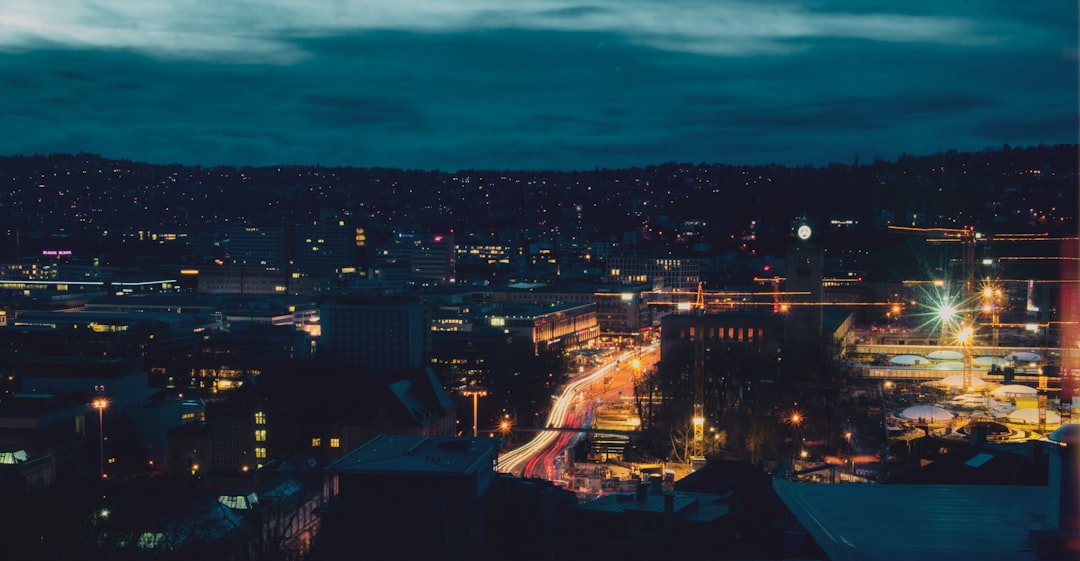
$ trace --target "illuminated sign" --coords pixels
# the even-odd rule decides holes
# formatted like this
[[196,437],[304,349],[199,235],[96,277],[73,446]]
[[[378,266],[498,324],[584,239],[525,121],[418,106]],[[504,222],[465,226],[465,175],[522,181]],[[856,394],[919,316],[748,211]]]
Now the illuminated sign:
[[42,256],[70,256],[73,252],[70,250],[42,250]]

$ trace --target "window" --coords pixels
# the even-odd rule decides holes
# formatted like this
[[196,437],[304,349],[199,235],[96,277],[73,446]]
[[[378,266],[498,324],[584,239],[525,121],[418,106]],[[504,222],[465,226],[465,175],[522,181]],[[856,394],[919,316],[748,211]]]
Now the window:
[[267,431],[264,429],[256,429],[255,432],[255,442],[265,442],[267,437]]
[[340,446],[340,439],[338,438],[331,438],[330,441],[330,447],[333,448],[339,448]]
[[311,441],[311,446],[316,448],[321,447],[321,438],[312,438]]
[[266,425],[266,416],[265,412],[259,411],[256,412],[254,417],[256,425]]
[[255,447],[255,457],[258,459],[265,459],[267,456],[267,449],[264,447]]

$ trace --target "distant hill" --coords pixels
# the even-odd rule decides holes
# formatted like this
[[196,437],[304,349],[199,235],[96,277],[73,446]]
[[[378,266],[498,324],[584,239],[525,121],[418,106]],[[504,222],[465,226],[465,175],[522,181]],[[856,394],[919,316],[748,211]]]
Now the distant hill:
[[796,167],[673,163],[636,168],[577,171],[422,171],[380,168],[297,166],[251,167],[211,167],[148,164],[84,154],[0,157],[0,217],[7,226],[8,254],[17,230],[20,244],[53,236],[131,232],[197,231],[206,236],[228,224],[293,224],[325,219],[345,219],[366,227],[374,243],[396,231],[456,231],[459,243],[560,241],[615,242],[640,250],[653,249],[673,254],[714,255],[729,252],[749,257],[776,254],[789,240],[792,219],[805,213],[837,256],[849,252],[853,267],[859,264],[858,252],[896,247],[895,237],[881,229],[888,223],[944,227],[974,226],[982,231],[1076,233],[1078,150],[1075,144],[901,156],[895,161]]

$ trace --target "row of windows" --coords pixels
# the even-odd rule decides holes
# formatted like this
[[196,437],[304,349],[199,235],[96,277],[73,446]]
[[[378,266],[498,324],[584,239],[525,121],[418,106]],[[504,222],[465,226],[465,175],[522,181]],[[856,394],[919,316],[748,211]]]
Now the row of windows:
[[[710,327],[705,330],[705,338],[733,341],[745,341],[750,342],[763,339],[764,335],[764,328],[745,328],[741,327],[737,328],[732,327],[722,328],[718,328]],[[695,327],[681,329],[679,335],[679,339],[691,339],[694,337]]]
[[[340,448],[340,438],[329,438],[329,446],[332,448]],[[314,449],[322,446],[322,439],[317,437],[311,439],[311,445]]]

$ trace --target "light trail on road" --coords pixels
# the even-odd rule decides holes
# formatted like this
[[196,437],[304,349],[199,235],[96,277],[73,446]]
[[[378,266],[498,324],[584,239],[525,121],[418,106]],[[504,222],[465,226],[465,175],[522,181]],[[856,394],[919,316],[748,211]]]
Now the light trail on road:
[[[604,376],[614,372],[621,362],[656,350],[657,343],[648,346],[624,352],[613,361],[577,375],[563,387],[563,392],[555,399],[544,426],[551,427],[577,427],[589,417],[588,410],[593,404],[584,402],[584,391],[593,384],[603,380]],[[550,470],[551,459],[570,441],[570,436],[560,431],[540,431],[528,442],[499,456],[498,471],[505,473],[517,474],[526,477],[533,477],[538,468],[543,470],[545,477]],[[541,458],[546,452],[551,452],[548,459]]]

